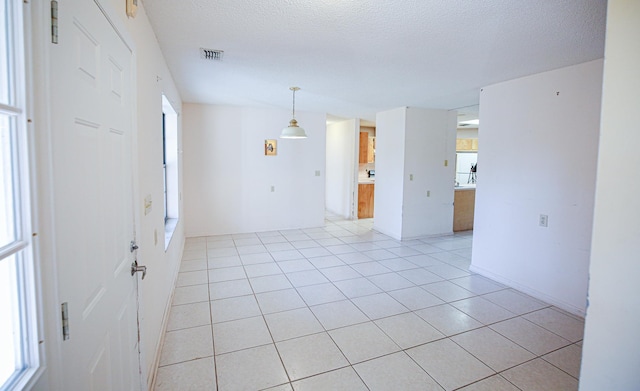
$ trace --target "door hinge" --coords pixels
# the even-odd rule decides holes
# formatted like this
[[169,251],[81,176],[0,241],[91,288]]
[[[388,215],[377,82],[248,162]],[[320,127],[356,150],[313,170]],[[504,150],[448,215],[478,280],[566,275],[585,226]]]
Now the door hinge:
[[68,307],[68,303],[64,302],[61,306],[62,324],[62,328],[63,340],[67,340],[70,338],[69,331],[69,324]]
[[52,43],[57,44],[58,44],[58,1],[56,0],[52,0],[51,3],[51,39]]

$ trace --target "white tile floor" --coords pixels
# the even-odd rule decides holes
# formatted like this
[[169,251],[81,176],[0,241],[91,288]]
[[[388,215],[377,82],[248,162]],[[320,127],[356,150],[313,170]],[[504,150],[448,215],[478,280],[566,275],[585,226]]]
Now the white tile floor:
[[325,227],[320,228],[187,239],[156,379],[156,390],[489,390],[577,390],[584,320],[469,271],[472,237],[470,232],[450,236],[400,242],[371,230],[372,220],[347,221],[328,215]]

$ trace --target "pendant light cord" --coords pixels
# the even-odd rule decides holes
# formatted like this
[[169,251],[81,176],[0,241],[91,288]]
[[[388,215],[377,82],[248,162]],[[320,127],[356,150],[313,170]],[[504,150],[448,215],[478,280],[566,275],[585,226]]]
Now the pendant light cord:
[[293,105],[292,114],[292,118],[295,119],[295,95],[296,91],[294,88],[293,93]]

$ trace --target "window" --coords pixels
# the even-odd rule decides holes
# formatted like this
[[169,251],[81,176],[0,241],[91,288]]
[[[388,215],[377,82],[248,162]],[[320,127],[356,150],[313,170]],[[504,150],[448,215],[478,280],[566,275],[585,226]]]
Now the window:
[[35,291],[30,224],[29,175],[27,153],[27,130],[25,116],[25,92],[23,42],[23,19],[21,2],[6,0],[0,0],[0,203],[0,314],[0,390],[24,387],[39,365],[37,338]]
[[165,236],[165,250],[167,249],[176,226],[179,216],[179,199],[178,166],[178,115],[167,98],[163,94],[162,99],[162,121],[163,143],[163,162],[164,202]]

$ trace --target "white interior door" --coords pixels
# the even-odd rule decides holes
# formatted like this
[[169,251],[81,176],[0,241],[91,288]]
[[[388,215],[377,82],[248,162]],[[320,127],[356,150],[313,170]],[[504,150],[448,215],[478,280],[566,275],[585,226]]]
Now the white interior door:
[[59,43],[51,46],[52,135],[55,238],[60,303],[68,302],[69,338],[61,343],[64,390],[127,390],[140,389],[141,379],[139,364],[137,313],[137,275],[131,276],[131,266],[135,254],[130,251],[130,243],[134,238],[134,223],[132,187],[132,53],[94,1],[71,0],[60,2],[58,17]]

